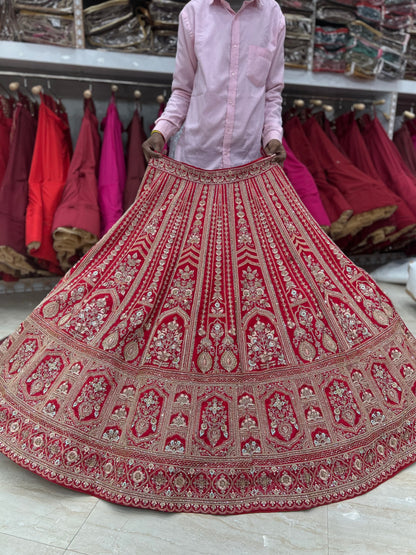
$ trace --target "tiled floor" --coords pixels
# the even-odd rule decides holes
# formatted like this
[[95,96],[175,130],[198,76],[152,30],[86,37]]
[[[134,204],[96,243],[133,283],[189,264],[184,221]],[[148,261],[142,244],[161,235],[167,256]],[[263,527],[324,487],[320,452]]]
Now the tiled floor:
[[[167,514],[121,507],[52,484],[9,461],[6,457],[0,456],[0,555],[55,555],[64,553],[93,555],[112,554],[161,554],[165,555],[210,554],[238,555],[249,554],[348,554],[361,555],[416,554],[416,464],[371,492],[353,500],[302,512],[262,514],[222,517],[182,514]],[[42,298],[44,291],[11,295],[0,295],[0,338],[12,331]],[[381,284],[412,331],[416,334],[416,304],[405,292],[402,286]]]

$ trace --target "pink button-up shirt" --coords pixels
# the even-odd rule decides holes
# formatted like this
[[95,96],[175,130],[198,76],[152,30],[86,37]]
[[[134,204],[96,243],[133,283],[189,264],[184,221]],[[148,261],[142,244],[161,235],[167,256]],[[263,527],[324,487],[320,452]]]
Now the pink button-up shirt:
[[284,47],[285,25],[284,16],[275,0],[246,0],[236,14],[226,0],[191,0],[181,12],[178,36],[178,44],[171,96],[164,112],[157,121],[155,129],[161,132],[167,141],[183,126],[175,151],[176,159],[204,169],[214,169],[241,165],[261,157],[261,147],[273,139],[282,140],[281,110],[284,67]]

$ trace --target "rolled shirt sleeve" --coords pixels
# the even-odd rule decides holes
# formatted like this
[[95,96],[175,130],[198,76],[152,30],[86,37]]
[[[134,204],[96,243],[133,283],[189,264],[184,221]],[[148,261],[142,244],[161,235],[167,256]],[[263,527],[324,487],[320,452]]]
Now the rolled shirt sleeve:
[[282,120],[282,93],[284,85],[284,45],[286,25],[283,14],[279,11],[276,23],[276,46],[266,84],[265,101],[265,116],[262,134],[262,141],[264,147],[273,139],[277,139],[281,142],[283,137]]
[[167,142],[180,128],[184,121],[187,114],[192,93],[197,65],[197,61],[194,48],[194,37],[192,25],[187,15],[182,10],[179,20],[177,52],[175,62],[175,68],[172,85],[172,93],[165,109],[161,117],[156,120],[154,129],[162,133]]

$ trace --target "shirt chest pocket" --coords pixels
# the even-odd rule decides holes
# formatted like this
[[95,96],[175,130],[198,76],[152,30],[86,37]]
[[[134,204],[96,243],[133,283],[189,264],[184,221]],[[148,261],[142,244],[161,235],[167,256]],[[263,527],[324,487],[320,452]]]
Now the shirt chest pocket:
[[264,87],[270,69],[272,57],[272,53],[265,48],[254,45],[250,45],[248,55],[247,74],[248,80],[258,87]]

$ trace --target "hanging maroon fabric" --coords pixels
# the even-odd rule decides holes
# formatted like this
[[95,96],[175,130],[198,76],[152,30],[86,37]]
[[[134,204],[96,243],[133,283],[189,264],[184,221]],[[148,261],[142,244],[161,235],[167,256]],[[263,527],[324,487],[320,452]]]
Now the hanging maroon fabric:
[[9,156],[10,142],[10,135],[12,124],[12,114],[9,99],[0,96],[0,187],[6,171]]
[[405,124],[408,128],[411,135],[412,140],[415,148],[416,150],[416,121],[414,120],[407,120],[406,119]]
[[358,120],[360,129],[375,167],[381,178],[392,191],[405,200],[413,215],[416,217],[416,179],[406,167],[397,149],[394,144],[389,138],[386,132],[377,117],[371,118],[367,113]]
[[393,141],[404,161],[411,172],[416,178],[416,150],[415,145],[413,142],[409,127],[407,125],[403,125],[393,134]]
[[379,220],[389,217],[398,207],[392,203],[392,198],[386,189],[381,187],[378,181],[367,175],[359,169],[346,157],[340,152],[326,135],[316,120],[312,116],[302,124],[306,134],[313,146],[315,154],[324,169],[328,181],[340,190],[353,208],[354,214],[347,224],[348,235],[354,236],[364,228]]
[[313,148],[306,136],[301,123],[297,116],[292,116],[285,121],[284,126],[284,132],[285,138],[296,157],[299,160],[306,166],[312,175],[318,188],[319,193],[324,207],[327,213],[331,223],[330,232],[332,237],[336,239],[342,235],[346,223],[353,213],[352,207],[339,190],[327,181],[324,170],[315,155]]
[[[397,209],[392,216],[371,226],[366,232],[366,237],[359,236],[357,244],[362,251],[371,249],[376,244],[378,249],[383,249],[386,245],[386,241],[391,244],[404,236],[414,232],[416,222],[412,212],[408,207],[405,201],[391,190],[388,191],[397,206]],[[387,185],[385,185],[374,165],[373,160],[369,153],[366,142],[361,134],[354,112],[349,112],[338,117],[336,121],[336,130],[337,136],[343,148],[353,163],[364,172],[380,182],[381,186],[388,189]]]
[[315,219],[322,227],[329,229],[331,223],[322,203],[316,184],[311,174],[304,164],[298,160],[290,148],[285,138],[282,140],[287,156],[284,165],[284,170],[289,179],[302,201]]
[[113,95],[107,110],[107,116],[103,119],[101,127],[104,131],[102,146],[99,165],[98,188],[98,199],[101,217],[101,235],[103,235],[112,227],[123,214],[123,194],[126,178],[126,174],[124,152],[122,138],[122,124],[119,117],[115,102],[115,96]]
[[347,153],[346,153],[341,144],[333,128],[324,111],[320,111],[312,115],[317,121],[327,136],[336,147],[344,156],[348,157]]
[[28,199],[28,181],[36,135],[36,120],[22,103],[17,103],[13,118],[13,128],[10,145],[10,154],[5,174],[0,189],[0,262],[8,267],[10,272],[18,276],[32,273],[36,270],[27,259],[25,241],[25,218]]
[[61,267],[65,270],[69,269],[79,257],[86,253],[89,249],[98,239],[100,235],[100,214],[98,204],[97,179],[100,149],[100,136],[98,130],[98,121],[95,114],[95,108],[92,99],[85,99],[84,104],[84,114],[75,150],[70,165],[67,178],[60,203],[55,214],[52,227],[54,240],[54,248],[57,253]]
[[71,149],[69,141],[69,129],[67,124],[61,116],[54,101],[51,97],[42,94],[33,158],[29,178],[29,199],[26,216],[26,243],[29,254],[35,258],[39,265],[53,273],[62,274],[56,254],[53,248],[52,235],[52,226],[55,213],[61,198],[68,172]]
[[136,197],[146,169],[146,162],[142,148],[142,144],[147,138],[143,128],[142,121],[137,108],[136,108],[127,130],[128,134],[127,155],[127,175],[123,198],[123,208],[125,212],[133,203]]

